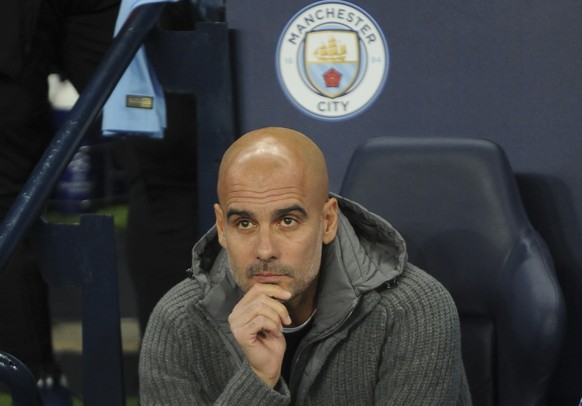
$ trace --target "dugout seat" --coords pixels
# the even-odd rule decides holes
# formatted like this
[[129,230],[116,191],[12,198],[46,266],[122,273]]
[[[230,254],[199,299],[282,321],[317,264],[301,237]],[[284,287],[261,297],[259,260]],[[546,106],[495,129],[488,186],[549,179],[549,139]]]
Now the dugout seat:
[[478,406],[500,405],[505,406],[546,405],[548,387],[559,354],[565,326],[565,306],[550,255],[544,242],[528,220],[518,193],[512,170],[502,149],[494,143],[485,139],[378,137],[364,142],[354,153],[341,188],[341,194],[360,203],[390,221],[406,240],[410,261],[434,276],[450,291],[458,308],[461,321],[463,356],[474,404]]

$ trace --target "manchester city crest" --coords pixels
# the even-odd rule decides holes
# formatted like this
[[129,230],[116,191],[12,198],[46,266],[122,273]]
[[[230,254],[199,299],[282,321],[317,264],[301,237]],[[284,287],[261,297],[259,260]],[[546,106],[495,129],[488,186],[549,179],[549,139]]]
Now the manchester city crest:
[[320,1],[302,9],[290,20],[280,36],[277,51],[277,71],[280,83],[285,93],[292,103],[308,115],[325,120],[335,120],[346,119],[365,111],[381,93],[388,75],[389,57],[387,42],[381,29],[368,13],[359,7],[344,1]]

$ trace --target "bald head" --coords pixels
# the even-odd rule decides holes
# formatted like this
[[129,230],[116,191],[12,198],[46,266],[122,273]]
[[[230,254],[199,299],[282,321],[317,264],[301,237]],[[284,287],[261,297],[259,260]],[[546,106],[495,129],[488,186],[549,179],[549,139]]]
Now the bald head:
[[249,132],[235,141],[224,154],[220,167],[217,189],[219,200],[222,204],[226,193],[241,184],[250,185],[260,191],[263,185],[279,176],[281,184],[287,179],[302,185],[307,193],[313,193],[318,200],[325,201],[328,195],[328,176],[324,156],[316,144],[303,134],[287,128],[271,127]]
[[218,241],[228,256],[229,267],[234,280],[245,294],[256,285],[276,285],[269,289],[282,289],[292,294],[286,305],[294,322],[301,324],[313,313],[316,302],[315,297],[323,247],[335,240],[339,215],[338,201],[328,195],[328,177],[323,153],[309,138],[298,132],[283,128],[264,128],[246,134],[233,143],[223,156],[219,172],[218,187],[219,203],[214,205]]

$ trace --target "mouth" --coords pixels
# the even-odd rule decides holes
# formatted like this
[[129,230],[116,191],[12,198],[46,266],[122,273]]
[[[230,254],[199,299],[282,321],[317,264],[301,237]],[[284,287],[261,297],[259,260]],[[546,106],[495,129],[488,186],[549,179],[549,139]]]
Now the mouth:
[[247,270],[247,277],[252,280],[258,283],[276,284],[280,283],[282,279],[289,276],[292,273],[285,267],[280,264],[274,263],[263,262],[261,263],[256,263],[250,266]]
[[277,274],[269,274],[257,273],[252,276],[252,279],[259,283],[274,284],[278,284],[281,280],[281,279],[285,277],[285,275]]

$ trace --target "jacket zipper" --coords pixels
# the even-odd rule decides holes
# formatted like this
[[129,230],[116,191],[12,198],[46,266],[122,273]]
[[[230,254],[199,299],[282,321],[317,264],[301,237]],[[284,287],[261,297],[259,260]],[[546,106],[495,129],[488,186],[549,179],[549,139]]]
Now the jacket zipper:
[[[348,314],[343,320],[336,328],[321,336],[316,337],[305,344],[301,343],[294,356],[293,362],[292,362],[290,378],[289,389],[293,398],[293,394],[299,395],[296,391],[298,388],[298,384],[297,375],[295,372],[299,363],[300,359],[305,351],[316,343],[325,339],[329,337],[338,331],[345,324],[352,314],[357,306],[355,305]],[[294,405],[298,405],[303,403],[303,397],[297,396],[295,399]],[[301,400],[301,403],[296,401]]]

